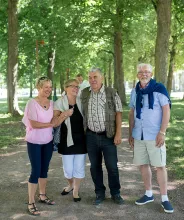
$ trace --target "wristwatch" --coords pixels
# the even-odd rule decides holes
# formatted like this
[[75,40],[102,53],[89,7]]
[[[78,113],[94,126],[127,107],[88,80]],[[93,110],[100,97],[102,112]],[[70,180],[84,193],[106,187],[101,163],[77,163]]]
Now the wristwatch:
[[165,136],[167,134],[165,132],[159,131],[159,133]]

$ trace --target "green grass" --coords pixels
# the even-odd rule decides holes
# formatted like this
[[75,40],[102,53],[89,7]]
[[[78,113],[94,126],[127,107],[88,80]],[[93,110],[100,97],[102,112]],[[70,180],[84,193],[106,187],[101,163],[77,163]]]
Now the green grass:
[[[175,179],[184,179],[184,171],[183,173],[184,167],[184,100],[180,100],[174,99],[172,102],[171,118],[169,126],[167,130],[166,138],[167,154],[167,164],[168,168],[171,172]],[[25,133],[25,129],[21,121],[22,116],[15,117],[11,117],[11,115],[6,113],[7,111],[7,104],[5,99],[0,99],[0,148],[5,151],[8,149],[16,147],[24,137]],[[124,105],[123,110],[123,122],[128,123],[128,117],[129,107]],[[24,98],[19,100],[19,105],[22,110],[24,110],[25,105],[28,99]],[[129,100],[129,97],[126,99]]]
[[167,130],[166,139],[167,153],[167,157],[168,167],[172,172],[172,173],[176,178],[180,179],[184,179],[184,171],[183,173],[184,167],[184,100],[172,100],[171,118],[170,122],[169,127]]
[[[25,135],[25,130],[24,126],[21,121],[22,120],[22,116],[13,117],[9,114],[7,114],[8,108],[6,99],[0,99],[0,149],[2,149],[5,153],[6,151],[6,150],[11,148],[12,149],[19,144],[22,139],[23,141],[23,139]],[[19,101],[19,106],[21,110],[24,110],[26,102],[27,102],[28,98],[20,98]]]

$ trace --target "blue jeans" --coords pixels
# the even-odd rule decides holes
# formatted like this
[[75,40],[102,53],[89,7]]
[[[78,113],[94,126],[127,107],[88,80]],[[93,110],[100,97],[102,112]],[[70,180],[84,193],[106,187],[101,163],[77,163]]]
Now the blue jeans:
[[53,143],[52,141],[50,142],[42,145],[38,144],[34,144],[27,142],[27,146],[28,154],[31,164],[31,174],[29,180],[30,184],[31,183],[37,184],[39,178],[47,178],[48,175],[47,175],[49,167],[49,164],[52,156],[53,150]]
[[107,138],[106,135],[100,135],[93,132],[87,130],[86,136],[87,144],[87,151],[89,156],[90,164],[91,162],[91,167],[90,169],[92,178],[95,185],[95,193],[98,195],[104,196],[105,194],[106,187],[104,185],[103,180],[102,159],[102,154],[104,157],[104,159],[106,167],[108,174],[108,180],[110,191],[110,192],[112,196],[120,194],[120,190],[119,173],[117,165],[118,160],[117,155],[117,149],[113,142],[113,138]]

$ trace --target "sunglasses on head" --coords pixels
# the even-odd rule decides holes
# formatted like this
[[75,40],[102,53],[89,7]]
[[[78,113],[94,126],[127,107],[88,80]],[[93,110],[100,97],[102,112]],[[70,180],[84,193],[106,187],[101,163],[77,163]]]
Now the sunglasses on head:
[[48,77],[44,76],[42,77],[41,78],[40,76],[39,81],[46,80],[44,79],[50,80]]

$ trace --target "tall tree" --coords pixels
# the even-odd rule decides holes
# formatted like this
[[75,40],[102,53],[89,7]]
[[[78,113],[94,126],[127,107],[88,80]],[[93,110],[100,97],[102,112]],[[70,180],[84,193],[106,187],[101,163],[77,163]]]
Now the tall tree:
[[[167,89],[170,94],[171,92],[171,91],[173,83],[173,79],[174,71],[177,70],[177,66],[178,68],[182,68],[182,67],[179,63],[179,61],[177,65],[176,58],[178,57],[182,57],[182,61],[183,60],[182,51],[182,50],[184,39],[183,25],[182,25],[184,21],[184,1],[180,0],[173,0],[172,11],[172,31],[171,29],[172,35],[172,39],[170,45],[170,57],[168,77],[167,84]],[[182,62],[183,65],[183,61]]]
[[174,66],[176,53],[177,37],[178,36],[172,36],[172,47],[170,52],[169,69],[168,74],[167,85],[167,89],[170,95],[171,92],[172,86],[173,75],[174,71]]
[[167,83],[168,63],[169,47],[169,42],[171,26],[171,1],[173,0],[152,0],[152,2],[155,8],[157,15],[157,33],[155,51],[155,76],[157,81],[162,82],[166,87]]
[[8,52],[7,81],[7,90],[8,108],[8,112],[12,114],[13,115],[18,115],[20,111],[18,106],[17,87],[18,67],[18,27],[17,8],[18,0],[8,0]]
[[116,0],[116,12],[115,16],[116,18],[113,23],[114,27],[114,75],[115,85],[118,91],[120,97],[123,104],[126,104],[126,99],[124,81],[123,60],[123,56],[122,39],[122,33],[123,15],[123,9],[124,11],[123,5],[121,0]]

